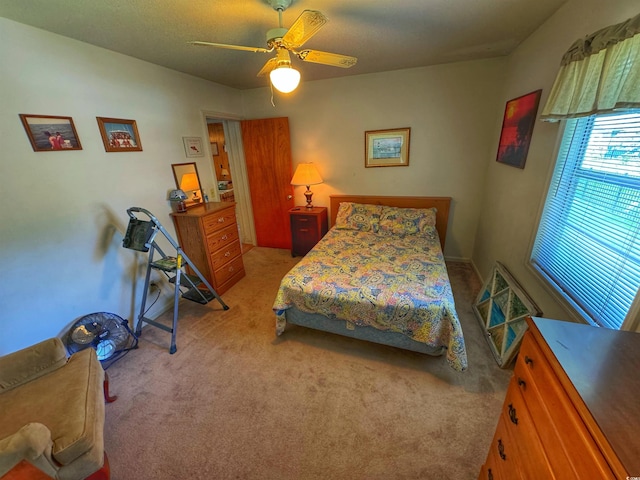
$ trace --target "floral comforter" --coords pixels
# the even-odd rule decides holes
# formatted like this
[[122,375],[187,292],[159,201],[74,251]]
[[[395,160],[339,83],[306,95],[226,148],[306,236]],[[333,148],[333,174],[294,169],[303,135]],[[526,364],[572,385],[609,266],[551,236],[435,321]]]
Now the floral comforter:
[[422,235],[382,236],[373,233],[333,228],[282,280],[273,308],[277,316],[277,332],[281,333],[285,325],[285,311],[294,306],[306,313],[317,313],[351,322],[356,325],[373,327],[379,330],[398,332],[433,347],[446,347],[447,362],[456,370],[463,371],[468,366],[464,341],[439,240]]

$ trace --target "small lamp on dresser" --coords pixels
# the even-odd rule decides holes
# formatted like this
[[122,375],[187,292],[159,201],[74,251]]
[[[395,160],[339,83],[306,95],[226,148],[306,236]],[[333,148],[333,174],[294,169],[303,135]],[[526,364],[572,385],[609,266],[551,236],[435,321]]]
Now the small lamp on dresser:
[[308,188],[304,193],[307,203],[306,208],[313,208],[312,201],[312,197],[313,193],[310,189],[310,185],[314,185],[323,183],[323,180],[316,168],[312,163],[304,163],[298,165],[291,181],[291,185],[298,186],[305,186]]
[[174,189],[169,192],[169,199],[171,207],[173,212],[177,212],[181,213],[186,211],[186,206],[184,201],[187,200],[187,196],[182,190],[178,189]]
[[191,199],[193,202],[198,203],[202,200],[198,196],[198,192],[200,188],[199,182],[196,173],[186,173],[182,178],[180,184],[180,190],[187,192],[193,192],[193,196]]

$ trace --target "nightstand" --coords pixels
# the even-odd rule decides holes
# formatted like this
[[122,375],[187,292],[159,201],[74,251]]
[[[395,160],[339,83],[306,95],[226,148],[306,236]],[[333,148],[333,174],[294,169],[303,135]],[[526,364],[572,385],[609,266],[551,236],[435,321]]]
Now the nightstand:
[[291,252],[292,256],[300,255],[304,255],[310,251],[315,245],[326,233],[328,229],[328,216],[326,207],[314,207],[310,208],[304,207],[295,207],[289,210],[292,238],[292,247]]

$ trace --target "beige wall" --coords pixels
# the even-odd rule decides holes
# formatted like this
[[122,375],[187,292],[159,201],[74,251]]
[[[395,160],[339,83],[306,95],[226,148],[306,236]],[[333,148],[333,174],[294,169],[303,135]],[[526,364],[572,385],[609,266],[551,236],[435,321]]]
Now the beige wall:
[[543,88],[540,111],[545,102],[557,73],[562,55],[575,40],[606,26],[620,22],[638,14],[640,6],[637,0],[618,0],[604,2],[600,0],[570,0],[550,19],[523,43],[509,59],[505,73],[505,87],[500,99],[501,109],[494,119],[492,136],[494,143],[491,153],[484,161],[487,166],[483,205],[477,229],[473,260],[483,278],[487,278],[495,261],[503,263],[543,311],[544,317],[571,320],[570,312],[552,297],[552,293],[528,265],[532,242],[549,179],[555,160],[554,151],[558,139],[559,125],[537,121],[535,127],[525,169],[521,170],[495,162],[495,155],[505,101],[540,88]]
[[[314,82],[303,82],[291,97],[275,96],[275,108],[271,105],[269,88],[242,92],[247,118],[289,116],[294,167],[301,162],[315,162],[326,183],[313,187],[315,205],[329,205],[328,195],[336,193],[391,195],[452,196],[453,201],[445,252],[448,258],[470,259],[479,215],[487,157],[493,148],[494,120],[500,107],[499,97],[503,81],[504,58],[412,69]],[[410,160],[408,167],[364,168],[364,131],[411,127]],[[303,187],[296,187],[296,204],[304,205]]]
[[[181,136],[208,137],[201,113],[203,109],[239,115],[242,111],[239,92],[125,56],[0,18],[2,37],[0,44],[0,130],[2,134],[0,212],[0,263],[5,271],[0,277],[0,355],[55,335],[80,316],[105,310],[133,320],[140,301],[140,282],[147,254],[136,254],[120,246],[128,220],[126,208],[136,205],[150,210],[173,233],[166,194],[175,186],[170,163],[187,162]],[[72,116],[83,147],[83,151],[33,152],[18,116],[19,113]],[[105,153],[95,116],[136,119],[143,152]],[[198,167],[206,192],[213,186],[212,170],[207,157],[198,158]]]
[[[286,99],[276,96],[276,108],[271,106],[268,88],[241,92],[0,18],[3,40],[0,44],[0,131],[4,140],[1,159],[0,260],[5,269],[0,281],[0,356],[61,332],[79,316],[104,310],[131,319],[136,317],[146,257],[122,248],[121,240],[128,221],[126,209],[134,205],[148,208],[173,234],[166,194],[174,185],[170,164],[186,162],[181,136],[208,136],[201,112],[216,112],[221,116],[254,118],[289,116],[294,163],[314,161],[327,182],[314,187],[316,204],[327,204],[330,193],[453,196],[453,206],[445,254],[450,258],[472,259],[484,277],[496,260],[503,261],[548,316],[562,318],[567,315],[526,267],[530,243],[553,158],[558,126],[537,123],[525,170],[495,164],[495,155],[505,100],[542,87],[544,103],[558,66],[561,54],[575,38],[637,14],[637,0],[571,0],[508,58],[444,65],[315,82],[303,82],[297,94]],[[73,116],[84,150],[48,153],[32,152],[17,113]],[[412,128],[410,167],[364,169],[364,131],[408,126]],[[97,127],[95,116],[136,119],[144,152],[105,153]],[[205,192],[214,185],[208,155],[197,160]],[[304,203],[301,186],[296,191],[297,204]]]

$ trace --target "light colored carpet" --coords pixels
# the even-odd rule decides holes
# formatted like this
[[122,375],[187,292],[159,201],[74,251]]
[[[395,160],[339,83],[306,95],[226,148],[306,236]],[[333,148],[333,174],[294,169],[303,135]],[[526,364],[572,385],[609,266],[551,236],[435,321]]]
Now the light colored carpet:
[[[290,325],[281,338],[275,336],[275,317],[271,308],[281,278],[296,262],[286,250],[253,248],[244,255],[247,276],[222,297],[231,308],[224,312],[216,301],[204,306],[190,302],[181,302],[176,354],[168,354],[170,335],[156,328],[145,327],[138,348],[109,368],[112,393],[120,397],[106,408],[105,446],[110,459],[113,480],[149,479],[475,479],[486,456],[499,415],[511,371],[501,370],[493,359],[471,307],[481,285],[469,264],[455,263],[448,264],[457,307],[466,340],[470,368],[461,374],[449,368],[444,357],[433,357]],[[169,324],[171,311],[160,318]]]

